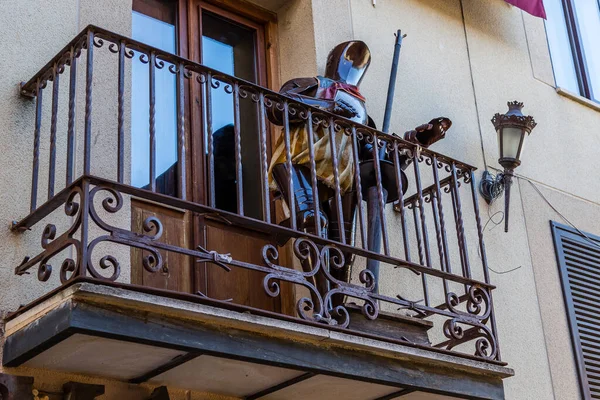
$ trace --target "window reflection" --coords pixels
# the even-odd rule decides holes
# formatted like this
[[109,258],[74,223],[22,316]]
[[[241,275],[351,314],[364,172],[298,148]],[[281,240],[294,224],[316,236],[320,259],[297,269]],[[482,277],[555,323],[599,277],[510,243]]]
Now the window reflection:
[[546,28],[548,40],[555,77],[556,86],[566,89],[575,93],[579,93],[579,87],[575,70],[570,42],[561,0],[546,0],[544,4],[547,16],[546,24]]
[[[176,184],[177,156],[176,121],[176,78],[168,69],[169,63],[164,68],[155,70],[156,114],[155,113],[156,133],[156,179],[158,192],[175,196],[177,192]],[[132,77],[131,162],[131,184],[136,187],[147,188],[150,182],[149,173],[150,154],[149,135],[149,65],[139,60],[140,52],[132,59]],[[176,53],[176,32],[175,25],[151,17],[133,10],[132,17],[132,35],[134,39],[167,52]]]
[[[209,13],[202,13],[202,64],[226,74],[235,76],[257,84],[257,54],[256,31]],[[236,213],[238,204],[235,153],[234,110],[233,95],[225,91],[223,82],[219,88],[212,89],[212,109],[215,173],[215,197],[216,207]],[[249,98],[240,100],[240,127],[241,150],[244,214],[256,218],[262,218],[261,175],[257,106]]]
[[556,85],[596,101],[600,101],[600,46],[598,45],[600,37],[600,2],[596,0],[544,0],[547,15],[546,28],[549,46],[555,75]]
[[574,0],[574,4],[580,31],[582,45],[586,63],[588,68],[592,97],[595,101],[600,101],[600,4],[595,0]]

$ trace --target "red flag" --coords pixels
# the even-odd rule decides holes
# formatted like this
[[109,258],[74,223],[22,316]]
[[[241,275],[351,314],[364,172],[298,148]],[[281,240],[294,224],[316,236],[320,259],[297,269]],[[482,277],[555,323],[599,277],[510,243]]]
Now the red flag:
[[505,0],[506,2],[515,6],[527,12],[532,15],[545,19],[546,19],[546,14],[545,9],[543,4],[543,0]]

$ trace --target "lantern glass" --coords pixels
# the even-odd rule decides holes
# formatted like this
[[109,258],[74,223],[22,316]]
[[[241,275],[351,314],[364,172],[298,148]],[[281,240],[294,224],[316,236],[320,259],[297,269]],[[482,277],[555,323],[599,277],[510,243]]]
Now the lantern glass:
[[498,130],[498,141],[501,146],[500,151],[500,158],[510,158],[518,160],[520,157],[520,153],[519,148],[522,138],[525,133],[523,129],[515,127],[503,127]]

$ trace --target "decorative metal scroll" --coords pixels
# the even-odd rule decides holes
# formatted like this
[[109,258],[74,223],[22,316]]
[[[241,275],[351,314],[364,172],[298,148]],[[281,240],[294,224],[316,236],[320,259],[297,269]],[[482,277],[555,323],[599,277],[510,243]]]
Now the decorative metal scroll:
[[[144,220],[141,234],[107,223],[103,215],[117,214],[122,208],[124,203],[122,194],[109,186],[99,185],[92,188],[86,193],[76,186],[69,195],[64,208],[65,215],[73,217],[73,224],[58,237],[54,225],[47,225],[42,235],[41,244],[43,251],[32,259],[27,258],[15,271],[19,275],[27,273],[28,269],[38,266],[38,280],[47,281],[52,273],[50,260],[63,250],[72,246],[78,259],[67,258],[63,261],[60,272],[60,280],[64,283],[76,276],[88,274],[99,280],[114,281],[119,278],[121,271],[120,260],[108,253],[94,258],[98,244],[107,242],[143,250],[145,254],[142,260],[143,267],[150,273],[159,272],[163,265],[163,252],[172,252],[192,257],[198,262],[213,265],[226,271],[236,268],[258,271],[265,274],[262,287],[265,293],[273,298],[279,296],[281,282],[286,282],[306,288],[312,296],[297,299],[296,309],[299,319],[349,328],[351,314],[343,304],[330,309],[332,296],[339,295],[362,301],[362,315],[369,320],[378,319],[381,303],[393,304],[401,309],[413,311],[413,316],[419,318],[435,315],[446,318],[441,327],[447,340],[434,346],[448,350],[473,342],[475,347],[474,356],[493,360],[497,358],[497,341],[488,324],[492,311],[489,288],[476,284],[469,285],[467,293],[461,297],[453,292],[447,292],[444,307],[430,307],[400,296],[391,297],[375,293],[375,278],[369,270],[363,269],[359,274],[360,285],[337,280],[330,273],[331,269],[341,268],[345,265],[344,252],[334,245],[320,245],[305,237],[294,238],[293,253],[299,262],[309,260],[314,269],[308,272],[280,265],[278,248],[268,243],[261,249],[263,264],[259,265],[236,260],[229,255],[200,247],[192,249],[172,245],[160,241],[163,231],[163,223],[156,217],[149,217]],[[93,222],[104,233],[92,239],[84,248],[74,235],[81,227],[84,222]],[[331,288],[325,293],[320,293],[310,278],[318,274],[325,276]],[[88,214],[83,214],[79,202],[89,203]],[[208,298],[204,293],[198,293],[201,297]],[[99,258],[97,265],[92,260]],[[97,204],[101,206],[101,210],[96,209]],[[85,260],[80,257],[86,253]]]

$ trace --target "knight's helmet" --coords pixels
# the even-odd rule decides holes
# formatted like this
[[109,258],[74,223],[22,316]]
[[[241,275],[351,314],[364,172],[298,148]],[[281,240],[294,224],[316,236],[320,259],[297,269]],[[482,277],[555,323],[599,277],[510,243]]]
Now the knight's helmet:
[[324,76],[337,81],[341,81],[350,85],[359,86],[361,81],[371,62],[371,53],[366,43],[359,41],[349,41],[338,44],[329,54]]

